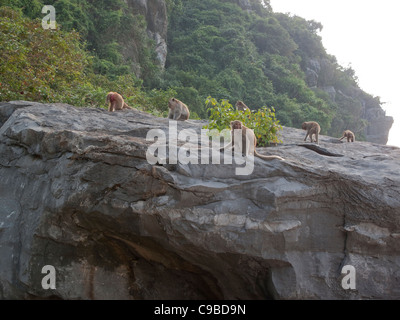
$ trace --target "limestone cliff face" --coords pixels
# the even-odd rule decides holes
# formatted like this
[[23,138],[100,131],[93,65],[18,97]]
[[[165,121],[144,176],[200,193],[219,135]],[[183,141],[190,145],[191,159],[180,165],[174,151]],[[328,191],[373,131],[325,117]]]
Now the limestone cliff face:
[[[152,165],[147,161],[146,152],[154,142],[145,140],[150,129],[159,129],[169,136],[169,120],[132,110],[110,113],[101,109],[79,108],[62,104],[46,104],[18,101],[0,104],[0,299],[35,299],[39,298],[96,299],[400,299],[400,149],[366,142],[344,143],[327,136],[320,136],[320,146],[303,142],[305,133],[299,129],[284,128],[281,137],[283,144],[274,148],[258,148],[260,153],[281,155],[286,161],[264,161],[256,158],[252,175],[236,176],[235,165],[169,163]],[[42,267],[52,265],[56,271],[56,289],[43,289],[41,285],[43,277]],[[348,264],[355,269],[355,289],[346,289],[342,284],[342,268]],[[204,122],[190,120],[178,123],[178,130],[194,129],[198,134]]]
[[[137,13],[142,15],[145,17],[147,24],[147,30],[149,37],[155,41],[156,45],[156,51],[159,62],[160,60],[160,65],[163,69],[166,61],[167,53],[167,26],[168,22],[166,4],[164,0],[124,0],[129,7],[135,14]],[[132,38],[132,42],[136,41]]]
[[384,110],[379,106],[374,105],[370,108],[366,108],[365,117],[368,120],[369,124],[365,132],[368,141],[374,142],[382,144],[387,144],[388,140],[389,132],[394,122],[393,117],[387,116]]

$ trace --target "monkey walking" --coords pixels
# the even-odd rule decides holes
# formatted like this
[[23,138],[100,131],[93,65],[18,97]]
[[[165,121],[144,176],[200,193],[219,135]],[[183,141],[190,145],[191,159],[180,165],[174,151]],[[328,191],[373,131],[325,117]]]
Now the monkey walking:
[[231,129],[231,142],[225,146],[220,149],[220,151],[224,150],[231,147],[233,150],[235,146],[234,135],[234,129],[241,129],[242,141],[242,154],[245,156],[251,155],[252,156],[256,156],[262,159],[267,160],[271,160],[275,159],[280,160],[285,160],[277,155],[267,156],[259,154],[256,150],[257,140],[253,130],[243,125],[241,121],[235,120],[230,123]]
[[342,139],[347,138],[347,142],[354,142],[355,140],[355,135],[352,131],[348,130],[346,130],[343,132],[343,136],[338,140],[342,141]]
[[237,110],[244,111],[251,110],[247,107],[248,106],[244,104],[244,102],[239,100],[239,102],[238,100],[235,106]]
[[128,109],[133,109],[133,108],[127,105],[121,95],[115,92],[109,92],[107,95],[106,102],[108,105],[108,111],[113,112],[117,110]]
[[307,133],[305,137],[304,141],[306,141],[308,136],[310,137],[311,142],[315,142],[313,140],[313,135],[314,135],[316,140],[315,141],[318,145],[319,143],[319,134],[321,129],[319,124],[317,122],[311,121],[309,122],[303,122],[302,127],[303,130],[307,130]]
[[189,119],[190,114],[189,109],[184,103],[179,100],[175,98],[171,98],[168,103],[169,111],[168,118],[173,120],[177,120],[184,121]]

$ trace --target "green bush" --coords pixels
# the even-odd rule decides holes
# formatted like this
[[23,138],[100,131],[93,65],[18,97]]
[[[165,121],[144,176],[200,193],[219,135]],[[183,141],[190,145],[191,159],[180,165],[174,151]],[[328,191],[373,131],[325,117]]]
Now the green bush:
[[231,121],[240,120],[243,124],[243,125],[253,130],[256,136],[258,146],[267,146],[271,144],[281,143],[277,135],[282,128],[275,116],[275,112],[274,108],[269,108],[265,106],[255,111],[246,110],[245,112],[237,110],[225,99],[219,101],[209,96],[206,101],[206,105],[210,114],[210,123],[203,128],[211,130],[216,129],[220,131],[230,128]]
[[23,17],[21,13],[8,7],[0,7],[0,43],[2,48],[0,52],[0,100],[27,100],[53,102],[60,99],[60,94],[67,97],[75,94],[76,90],[84,85],[85,75],[84,71],[91,62],[91,57],[85,50],[80,38],[76,32],[67,33],[59,30],[53,31],[43,29],[38,21]]
[[138,79],[133,73],[120,75],[116,71],[114,77],[95,73],[93,67],[102,68],[111,70],[116,67],[110,61],[91,56],[82,42],[79,34],[75,31],[67,32],[59,29],[55,30],[44,30],[38,20],[32,20],[23,16],[22,12],[8,7],[0,7],[0,62],[0,101],[23,100],[42,102],[62,102],[77,106],[107,108],[105,100],[106,96],[109,91],[119,92],[130,106],[159,116],[166,117],[168,110],[168,100],[178,94],[172,89],[161,90],[157,89],[146,91],[142,90],[144,80]]

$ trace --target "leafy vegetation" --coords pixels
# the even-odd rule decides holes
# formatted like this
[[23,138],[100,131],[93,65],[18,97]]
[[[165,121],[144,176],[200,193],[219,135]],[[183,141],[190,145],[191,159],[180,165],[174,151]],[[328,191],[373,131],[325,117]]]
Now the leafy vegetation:
[[[367,108],[381,106],[379,99],[360,90],[354,70],[340,66],[335,57],[327,54],[318,33],[324,27],[315,21],[273,12],[268,0],[249,0],[250,7],[241,7],[245,2],[237,0],[165,0],[168,11],[168,53],[165,71],[161,70],[155,52],[155,43],[147,36],[147,23],[145,17],[132,11],[125,0],[0,0],[1,12],[0,31],[1,57],[0,74],[0,100],[24,99],[49,102],[61,101],[80,106],[104,106],[104,97],[108,91],[120,91],[130,105],[160,115],[166,115],[167,100],[173,96],[183,101],[190,107],[192,115],[208,119],[211,111],[204,102],[210,95],[218,101],[233,101],[242,100],[256,112],[264,106],[268,106],[280,124],[299,128],[303,121],[318,121],[321,125],[323,134],[339,135],[346,128],[353,128],[358,137],[362,138],[362,133],[368,124],[364,117]],[[56,6],[58,30],[54,31],[44,30],[40,27],[43,4]],[[312,63],[317,65],[318,75],[314,82],[308,80]],[[239,116],[233,111],[229,115]]]
[[269,108],[265,106],[255,111],[251,111],[248,109],[244,112],[237,110],[230,104],[228,100],[223,99],[219,102],[215,99],[209,96],[206,101],[206,105],[210,114],[210,123],[204,127],[205,129],[222,131],[225,129],[229,129],[231,121],[238,120],[242,122],[244,126],[253,129],[257,139],[257,144],[260,146],[267,146],[281,142],[278,138],[277,133],[282,128],[275,116],[275,111],[273,108]]
[[155,89],[143,91],[143,80],[135,77],[132,73],[111,77],[97,73],[93,61],[97,59],[88,52],[84,42],[76,31],[46,30],[41,27],[41,21],[24,17],[21,11],[4,6],[0,10],[0,41],[2,48],[0,52],[0,101],[21,100],[26,100],[46,102],[63,102],[78,106],[105,107],[105,98],[108,91],[115,91],[123,93],[127,103],[133,107],[150,112],[157,115],[166,116],[168,99],[177,94],[173,89],[163,90]]
[[0,67],[1,86],[0,93],[3,100],[23,98],[28,100],[47,101],[59,99],[58,93],[63,92],[68,97],[72,96],[78,87],[85,85],[83,81],[84,75],[83,71],[89,63],[90,58],[84,49],[76,32],[65,33],[61,32],[57,33],[45,30],[34,21],[23,17],[19,12],[3,6],[0,11],[0,42],[2,46],[0,53],[0,59],[2,63]]
[[[254,109],[264,105],[275,106],[276,115],[284,125],[299,127],[303,121],[311,119],[319,122],[326,131],[330,126],[334,113],[330,105],[306,85],[304,73],[299,64],[302,58],[295,53],[299,47],[288,31],[280,24],[274,13],[266,8],[258,8],[260,14],[243,10],[233,1],[206,0],[202,1],[187,0],[182,2],[177,15],[171,8],[169,31],[169,51],[165,76],[166,82],[174,87],[177,93],[190,86],[192,95],[186,98],[191,105],[197,105],[198,101],[204,101],[208,95],[231,101],[242,100]],[[196,106],[199,115],[206,117],[208,113],[200,106]],[[316,31],[312,29],[307,29],[308,33]]]
[[[318,121],[322,128],[322,133],[336,135],[348,127],[357,128],[360,137],[367,123],[362,119],[363,109],[360,97],[367,95],[358,88],[357,79],[352,69],[341,67],[333,56],[327,55],[318,32],[324,28],[319,22],[306,20],[300,17],[273,12],[268,1],[250,1],[253,10],[244,10],[238,5],[240,1],[232,0],[188,0],[184,1],[176,0],[170,4],[167,67],[164,75],[165,83],[171,86],[178,92],[183,92],[190,88],[190,94],[186,95],[187,102],[203,117],[208,117],[206,108],[200,103],[210,95],[216,98],[232,101],[242,100],[253,109],[266,105],[274,107],[281,124],[299,128],[303,121]],[[306,72],[311,60],[318,61],[321,65],[317,84],[311,87],[307,82]],[[326,92],[331,86],[341,93],[333,97]]]
[[[87,48],[93,56],[93,68],[96,73],[104,75],[114,80],[119,76],[134,73],[140,76],[144,82],[149,82],[153,79],[160,76],[160,71],[157,64],[154,49],[154,44],[148,37],[146,31],[147,25],[143,16],[132,12],[123,0],[98,0],[94,1],[70,0],[36,0],[32,1],[26,0],[0,0],[0,4],[11,6],[16,9],[20,9],[31,18],[42,18],[41,9],[43,5],[52,5],[56,8],[58,26],[61,30],[69,32],[74,31],[78,32],[87,43]],[[134,43],[135,48],[129,48],[133,51],[137,51],[134,55],[122,55],[124,43]]]

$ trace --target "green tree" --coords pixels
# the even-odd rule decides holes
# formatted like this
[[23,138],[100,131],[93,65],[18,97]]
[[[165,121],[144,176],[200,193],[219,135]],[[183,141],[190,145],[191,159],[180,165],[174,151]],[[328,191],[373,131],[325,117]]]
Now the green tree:
[[105,98],[109,91],[116,91],[122,94],[127,102],[134,107],[154,114],[158,116],[166,116],[168,101],[171,97],[176,96],[176,91],[172,89],[164,90],[153,89],[146,92],[142,90],[143,80],[137,78],[133,73],[112,77],[94,73],[92,66],[93,57],[85,49],[85,44],[76,31],[67,32],[59,29],[55,30],[43,30],[40,19],[32,20],[23,16],[21,10],[15,10],[9,7],[0,7],[0,43],[2,47],[0,54],[0,101],[21,99],[42,102],[63,102],[78,106],[87,106],[107,108]]
[[59,31],[44,30],[39,22],[24,18],[21,13],[6,7],[0,7],[0,42],[2,46],[0,53],[0,78],[1,86],[0,90],[1,100],[21,99],[41,101],[54,101],[60,92],[73,95],[73,90],[83,84],[84,71],[90,62],[90,55],[84,50],[84,46],[80,40],[79,35],[75,32],[68,33]]
[[20,10],[23,14],[32,19],[35,19],[43,17],[41,13],[42,8],[44,3],[40,0],[0,0],[0,7],[3,6],[11,7],[15,9]]

